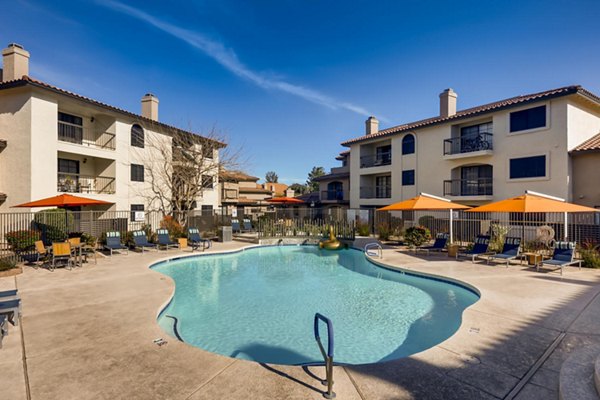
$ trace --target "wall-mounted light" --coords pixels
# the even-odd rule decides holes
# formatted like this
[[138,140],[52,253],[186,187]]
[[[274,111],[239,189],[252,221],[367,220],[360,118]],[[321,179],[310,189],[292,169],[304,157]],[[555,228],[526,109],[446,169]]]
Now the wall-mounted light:
[[90,118],[91,123],[92,122],[93,123],[95,119],[93,116]]
[[87,158],[83,158],[83,164],[87,163]]

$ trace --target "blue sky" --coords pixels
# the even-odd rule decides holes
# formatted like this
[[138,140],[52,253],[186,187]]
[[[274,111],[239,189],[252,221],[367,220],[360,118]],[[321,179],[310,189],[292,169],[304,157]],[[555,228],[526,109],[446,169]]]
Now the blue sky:
[[141,96],[150,91],[160,98],[160,120],[202,133],[215,126],[222,131],[233,148],[241,148],[249,160],[245,170],[263,179],[266,171],[275,170],[284,183],[304,182],[312,166],[337,167],[336,154],[344,150],[338,143],[364,133],[364,121],[370,113],[381,119],[381,128],[438,115],[438,93],[450,86],[459,94],[458,109],[519,95],[577,83],[600,95],[600,0],[555,1],[333,1],[321,0],[185,1],[14,1],[10,2],[11,18],[4,18],[0,27],[0,46],[17,41],[31,52],[30,76],[137,113]]

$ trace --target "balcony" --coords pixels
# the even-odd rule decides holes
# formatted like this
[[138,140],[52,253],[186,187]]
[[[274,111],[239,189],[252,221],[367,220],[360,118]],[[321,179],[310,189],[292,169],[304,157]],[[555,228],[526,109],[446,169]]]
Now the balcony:
[[485,155],[492,154],[493,144],[493,135],[490,133],[480,133],[475,135],[470,135],[452,138],[444,140],[444,156],[465,155],[471,156],[478,155]]
[[360,187],[360,199],[380,199],[391,198],[391,186],[377,186],[373,187]]
[[68,173],[58,173],[57,182],[57,192],[80,193],[109,194],[115,194],[115,178],[111,177],[97,176],[92,176]]
[[482,197],[482,200],[487,200],[487,197],[491,197],[493,194],[492,178],[478,178],[474,179],[466,179],[444,180],[444,196],[461,197]]
[[377,155],[363,156],[360,159],[360,168],[364,168],[380,166],[384,166],[391,165],[392,158],[391,155],[391,151],[386,153],[381,153]]
[[343,190],[327,190],[325,191],[321,191],[321,201],[324,202],[342,202],[346,199],[344,199],[344,194]]
[[58,121],[58,140],[74,144],[102,149],[115,150],[116,144],[115,134],[107,132],[99,132],[92,129],[86,128],[76,125]]

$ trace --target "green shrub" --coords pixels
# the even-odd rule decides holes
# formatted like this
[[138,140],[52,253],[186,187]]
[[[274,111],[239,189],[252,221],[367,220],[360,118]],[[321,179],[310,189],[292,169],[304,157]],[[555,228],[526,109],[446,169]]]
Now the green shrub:
[[497,224],[491,224],[491,237],[489,247],[490,251],[498,252],[502,252],[505,238],[509,231],[510,227]]
[[369,225],[359,221],[356,225],[356,232],[358,236],[370,236],[370,227]]
[[582,266],[589,268],[600,268],[600,246],[598,245],[595,246],[591,243],[584,243],[579,250],[580,256],[583,261]]
[[431,239],[431,234],[429,229],[423,226],[415,226],[407,229],[404,236],[405,241],[410,245],[415,246],[420,246],[426,242]]
[[379,240],[385,241],[389,240],[390,236],[391,236],[392,232],[388,224],[380,224],[378,227],[378,234]]
[[4,271],[16,268],[17,265],[15,260],[11,258],[2,258],[4,259],[0,259],[0,271]]
[[37,228],[41,231],[44,238],[44,242],[48,244],[57,241],[64,241],[67,237],[67,232],[69,231],[69,227],[73,226],[74,217],[71,211],[59,208],[55,209],[43,210],[35,213],[34,218]]
[[21,253],[33,249],[35,245],[35,241],[40,240],[40,232],[33,230],[21,230],[17,231],[8,232],[5,237],[7,242],[15,253]]

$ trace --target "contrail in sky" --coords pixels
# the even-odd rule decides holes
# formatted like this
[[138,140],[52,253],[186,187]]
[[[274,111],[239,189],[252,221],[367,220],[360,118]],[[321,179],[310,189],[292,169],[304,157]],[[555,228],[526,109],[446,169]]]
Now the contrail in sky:
[[274,89],[302,98],[306,100],[335,110],[344,109],[364,116],[373,115],[363,107],[351,103],[340,101],[318,91],[302,86],[279,80],[266,77],[259,73],[250,69],[239,60],[234,50],[217,41],[212,40],[197,32],[176,26],[151,15],[137,8],[112,0],[104,0],[97,3],[140,20],[178,39],[183,41],[206,54],[222,66],[237,76],[251,82],[264,89]]

